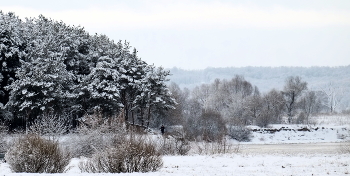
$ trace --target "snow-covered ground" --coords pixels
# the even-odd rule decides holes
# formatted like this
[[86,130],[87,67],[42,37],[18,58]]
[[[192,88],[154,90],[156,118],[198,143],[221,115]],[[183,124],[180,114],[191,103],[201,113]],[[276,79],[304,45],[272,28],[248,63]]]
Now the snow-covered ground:
[[339,126],[329,125],[312,126],[308,125],[272,125],[268,128],[261,128],[253,126],[248,127],[253,130],[253,136],[252,141],[247,144],[270,144],[291,143],[313,143],[336,142],[341,142],[345,141],[350,140],[350,126],[346,125]]
[[334,115],[332,116],[326,115],[322,116],[316,116],[310,117],[310,122],[314,122],[309,125],[295,124],[296,125],[277,124],[271,125],[265,129],[254,126],[247,127],[253,130],[253,134],[252,141],[246,144],[274,144],[297,143],[320,143],[339,142],[350,141],[350,115]]
[[[237,154],[228,154],[220,155],[202,156],[198,155],[192,156],[164,156],[163,160],[164,164],[163,168],[156,172],[146,173],[133,173],[117,174],[122,176],[143,175],[166,176],[178,176],[197,175],[199,176],[206,175],[210,176],[215,175],[243,175],[241,176],[252,175],[262,176],[269,175],[334,175],[343,175],[350,174],[350,154],[324,154],[320,153],[316,154],[306,154],[302,153],[288,154],[258,154],[254,153],[250,154],[246,153],[241,153]],[[101,176],[110,176],[115,174],[106,173],[94,174],[81,173],[79,169],[76,166],[79,160],[74,158],[71,163],[72,168],[65,173],[61,174],[55,174],[53,175],[71,176],[82,175]],[[0,169],[0,176],[34,176],[39,174],[19,173],[12,173],[6,164],[1,164]],[[53,174],[40,174],[40,176],[47,176]]]
[[[158,172],[144,173],[131,173],[117,174],[126,176],[137,175],[173,176],[196,175],[258,175],[256,176],[268,175],[350,175],[350,152],[345,153],[341,150],[343,145],[350,147],[350,143],[346,142],[350,140],[350,119],[347,115],[346,117],[318,117],[317,123],[310,125],[272,125],[268,130],[253,126],[248,127],[254,130],[251,142],[246,142],[238,143],[234,141],[229,141],[237,150],[234,152],[226,154],[202,155],[194,154],[197,152],[193,152],[188,156],[163,156],[164,165]],[[53,175],[72,176],[78,175],[105,176],[110,176],[115,174],[106,173],[94,174],[82,173],[77,166],[81,159],[75,158],[71,162],[70,167],[66,173],[58,174]],[[0,176],[34,176],[39,174],[19,173],[12,173],[9,167],[6,163],[0,163]],[[47,176],[53,174],[40,174],[40,176]]]

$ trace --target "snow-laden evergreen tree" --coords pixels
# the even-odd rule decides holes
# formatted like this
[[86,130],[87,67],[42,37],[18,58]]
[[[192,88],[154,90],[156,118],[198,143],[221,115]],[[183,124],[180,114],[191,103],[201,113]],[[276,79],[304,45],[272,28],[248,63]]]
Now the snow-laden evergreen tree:
[[[85,113],[93,113],[97,111],[105,113],[109,115],[117,114],[122,106],[120,102],[120,88],[119,84],[120,74],[117,69],[120,67],[120,62],[121,48],[117,48],[119,47],[105,35],[95,35],[89,39],[90,46],[88,48],[88,53],[85,60],[89,68],[85,70],[87,72],[77,75],[81,77],[77,80],[79,84],[75,87],[74,95],[76,95],[75,107],[77,111]],[[80,116],[85,114],[80,113]]]
[[150,71],[147,75],[146,80],[146,88],[144,92],[143,92],[145,96],[146,100],[147,117],[146,118],[147,126],[149,126],[151,121],[155,122],[155,123],[151,125],[158,126],[157,121],[161,119],[162,118],[166,118],[166,114],[167,110],[175,108],[176,103],[177,104],[176,100],[172,97],[171,93],[168,88],[166,84],[167,81],[169,81],[167,77],[170,73],[169,71],[165,70],[161,67],[155,68],[156,67],[151,67]]
[[22,61],[22,66],[18,70],[16,74],[17,80],[10,85],[6,87],[11,93],[10,100],[6,106],[12,107],[14,111],[24,118],[35,118],[39,114],[50,111],[57,112],[62,111],[63,105],[68,101],[67,97],[70,97],[69,88],[70,83],[73,79],[74,75],[68,72],[67,72],[65,64],[61,58],[52,56],[48,58],[39,58],[35,59],[31,62],[26,62]]
[[42,16],[37,19],[28,19],[24,26],[24,34],[23,36],[26,43],[26,56],[24,59],[20,60],[21,66],[16,72],[16,76],[17,80],[5,88],[11,91],[10,99],[6,106],[12,109],[17,115],[23,118],[33,120],[38,115],[43,112],[52,111],[63,111],[64,106],[70,101],[71,94],[69,90],[74,76],[71,72],[68,72],[64,63],[66,47],[59,44],[63,41],[62,37],[66,34],[60,34],[61,30],[56,24]]
[[107,112],[112,113],[116,113],[122,106],[120,102],[120,98],[118,81],[120,76],[117,70],[117,60],[114,59],[107,56],[103,56],[99,58],[95,68],[93,68],[90,74],[85,77],[84,83],[87,84],[82,88],[89,94],[90,98],[89,105],[93,110]]
[[9,119],[12,114],[4,109],[5,104],[7,104],[9,97],[9,90],[6,90],[5,87],[11,84],[15,79],[15,73],[20,64],[19,60],[25,56],[24,48],[25,44],[21,37],[22,33],[21,31],[22,25],[22,21],[13,13],[4,14],[0,10],[0,119]]
[[142,117],[144,112],[139,110],[145,107],[139,100],[139,96],[144,96],[144,91],[148,91],[145,88],[146,80],[146,76],[149,71],[149,65],[145,62],[138,58],[136,49],[133,50],[133,52],[129,52],[131,47],[127,41],[123,45],[120,40],[118,43],[118,48],[122,48],[121,58],[120,65],[118,69],[121,75],[119,82],[120,87],[121,103],[123,104],[123,108],[125,116],[125,121],[135,124],[135,117],[139,111],[141,114]]

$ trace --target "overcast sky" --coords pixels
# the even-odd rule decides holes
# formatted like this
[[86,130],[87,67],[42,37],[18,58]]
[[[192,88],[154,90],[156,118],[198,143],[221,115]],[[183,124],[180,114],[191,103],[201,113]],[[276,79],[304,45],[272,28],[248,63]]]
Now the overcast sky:
[[21,18],[30,17],[36,17],[40,14],[58,21],[63,21],[69,25],[82,26],[91,34],[105,34],[115,41],[126,40],[139,51],[139,56],[148,63],[167,68],[177,67],[187,69],[201,69],[209,67],[275,66],[341,66],[350,65],[350,0],[253,0],[249,1],[227,0],[215,1],[205,0],[72,0],[49,1],[45,0],[0,0],[0,9],[4,12],[13,12]]

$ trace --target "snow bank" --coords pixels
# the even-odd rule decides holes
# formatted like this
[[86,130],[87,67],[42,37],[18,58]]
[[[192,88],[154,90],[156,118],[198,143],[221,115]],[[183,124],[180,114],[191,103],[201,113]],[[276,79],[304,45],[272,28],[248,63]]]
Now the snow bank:
[[248,126],[252,131],[253,136],[252,141],[246,143],[255,144],[272,144],[293,143],[314,143],[337,142],[342,142],[350,140],[350,127],[346,125],[347,126],[337,126],[325,125],[317,126],[295,125],[271,125],[271,128],[261,128],[254,126]]

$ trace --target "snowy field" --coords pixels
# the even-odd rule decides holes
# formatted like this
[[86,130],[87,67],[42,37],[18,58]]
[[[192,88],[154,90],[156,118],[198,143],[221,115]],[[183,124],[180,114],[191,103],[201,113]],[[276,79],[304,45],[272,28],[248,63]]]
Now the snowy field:
[[[135,175],[176,176],[199,175],[197,176],[206,175],[240,175],[244,176],[249,175],[312,175],[345,175],[350,174],[350,154],[341,154],[337,153],[337,146],[333,146],[334,151],[333,153],[325,152],[325,154],[321,153],[306,153],[304,152],[292,153],[287,150],[285,151],[280,150],[276,153],[266,152],[263,148],[261,153],[254,149],[250,151],[248,149],[237,154],[229,154],[205,156],[198,155],[190,156],[163,156],[164,165],[163,168],[156,172],[148,173],[133,173],[117,174],[122,176]],[[40,174],[41,176],[52,175],[73,176],[78,175],[105,176],[116,175],[103,173],[99,174],[93,174],[81,173],[78,167],[77,168],[78,159],[73,159],[71,163],[71,167],[66,173],[60,174]],[[12,173],[6,164],[1,164],[0,170],[1,176],[30,176],[39,175],[39,174],[19,173]],[[268,147],[279,149],[279,144],[268,145]],[[302,151],[302,148],[310,144],[302,144],[298,150]]]
[[[269,175],[276,175],[280,176],[285,175],[350,175],[350,152],[344,153],[342,149],[346,146],[350,147],[350,143],[346,142],[350,140],[350,123],[349,117],[318,117],[317,123],[310,125],[273,125],[265,129],[253,126],[248,127],[254,129],[252,141],[239,143],[234,141],[230,141],[236,151],[227,154],[199,155],[194,151],[187,156],[163,156],[164,165],[159,171],[147,173],[129,173],[117,174],[124,176],[139,175],[172,176],[185,176],[189,175],[193,176],[212,175],[255,175],[260,176]],[[116,174],[105,173],[95,174],[81,173],[78,166],[80,158],[73,158],[66,172],[61,174],[43,174],[13,173],[5,162],[0,164],[0,176],[33,176],[37,175],[44,176],[54,175],[63,176],[83,176],[87,175],[96,176],[110,176]],[[192,150],[195,150],[194,146]]]

